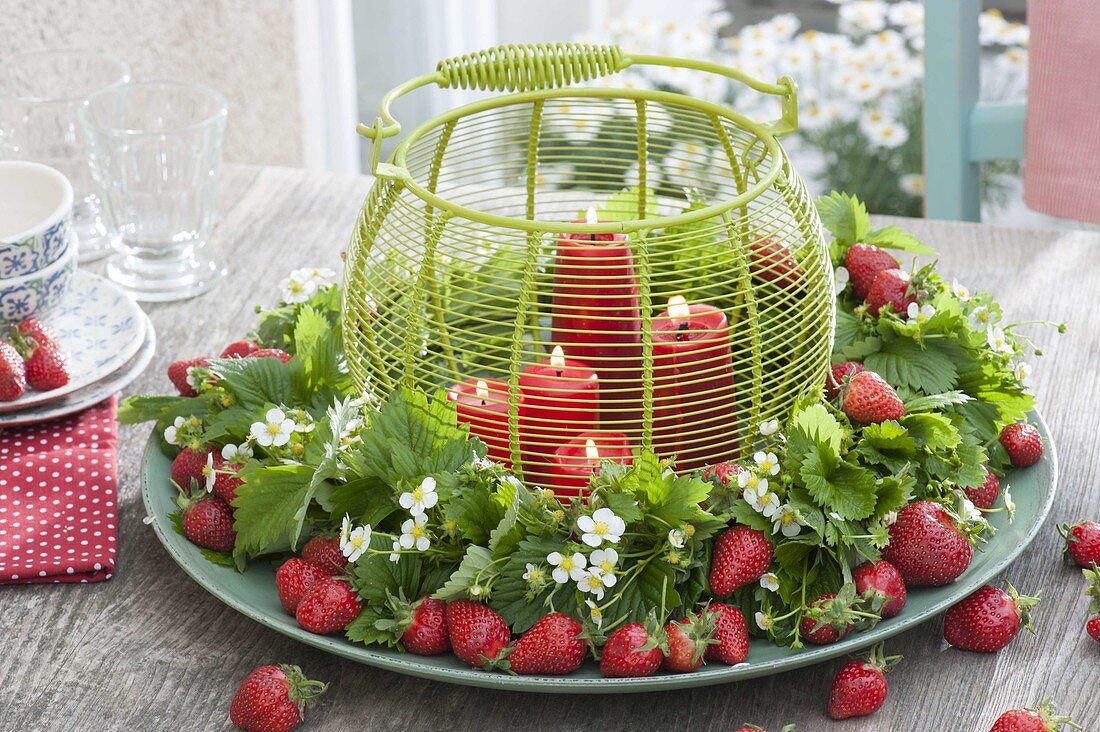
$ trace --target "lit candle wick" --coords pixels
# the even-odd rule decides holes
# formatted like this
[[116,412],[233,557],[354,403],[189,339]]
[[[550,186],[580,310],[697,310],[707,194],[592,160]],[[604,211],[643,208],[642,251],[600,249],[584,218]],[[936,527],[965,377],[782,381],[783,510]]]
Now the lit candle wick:
[[483,406],[485,405],[489,395],[489,389],[486,381],[477,379],[475,387],[476,396],[480,399]]
[[563,348],[559,345],[555,345],[551,353],[550,360],[550,364],[552,368],[556,369],[558,377],[561,377],[566,366],[564,352]]
[[598,461],[600,457],[598,448],[593,439],[586,439],[585,444],[585,450],[587,459],[591,462],[594,463]]
[[[591,225],[598,224],[599,222],[595,207],[589,207],[586,212],[585,220],[587,224]],[[595,241],[595,234],[589,234],[589,241]]]

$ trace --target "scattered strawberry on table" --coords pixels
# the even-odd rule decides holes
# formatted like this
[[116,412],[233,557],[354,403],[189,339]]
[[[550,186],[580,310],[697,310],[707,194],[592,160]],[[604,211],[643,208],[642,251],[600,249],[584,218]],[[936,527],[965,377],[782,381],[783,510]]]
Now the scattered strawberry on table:
[[1057,732],[1067,725],[1075,729],[1085,729],[1079,725],[1073,722],[1069,717],[1057,715],[1055,706],[1050,700],[1046,700],[1035,708],[1019,708],[1006,711],[996,720],[989,732]]
[[1014,638],[1022,627],[1033,633],[1034,629],[1030,611],[1039,603],[1038,597],[1020,596],[1012,585],[1008,583],[1007,591],[986,584],[948,610],[944,622],[944,639],[955,648],[976,652],[991,653],[1001,650]]
[[1087,568],[1100,563],[1100,523],[1090,520],[1086,520],[1070,525],[1063,525],[1058,528],[1066,541],[1066,556],[1081,567]]
[[9,332],[7,340],[0,342],[0,401],[13,401],[24,395],[28,388],[46,393],[60,388],[71,382],[67,357],[60,348],[58,337],[50,327],[41,321],[32,319],[22,322],[13,330]]
[[[652,452],[638,451],[631,465],[605,463],[593,477],[586,499],[565,502],[486,457],[487,447],[458,422],[455,404],[441,395],[401,387],[364,397],[353,386],[343,348],[342,294],[333,277],[287,292],[278,307],[262,312],[255,332],[206,356],[184,355],[167,370],[177,395],[129,398],[119,412],[123,422],[156,421],[182,503],[177,523],[209,560],[244,572],[252,563],[278,567],[272,591],[304,630],[425,656],[450,653],[476,670],[539,675],[570,674],[590,658],[607,677],[640,677],[663,673],[699,673],[702,666],[753,664],[752,646],[770,642],[795,649],[841,642],[906,612],[912,588],[947,586],[969,571],[975,549],[997,538],[991,522],[1013,521],[1012,479],[1043,456],[1042,440],[1028,420],[1035,403],[1026,382],[1033,349],[993,298],[942,279],[934,264],[913,268],[902,257],[931,251],[895,226],[874,230],[860,201],[836,193],[819,201],[823,222],[832,233],[831,260],[848,265],[848,284],[839,275],[832,363],[817,392],[801,396],[788,414],[751,426],[741,457],[680,476]],[[777,296],[792,297],[803,274],[795,250],[764,238],[750,251],[750,275]],[[844,677],[875,691],[885,663],[859,662]],[[1031,601],[989,588],[1018,626]],[[838,691],[836,714],[868,713],[882,703],[857,703]],[[1090,546],[1087,528],[1067,528],[1071,552]],[[948,614],[961,628],[971,596]],[[399,316],[385,310],[394,299],[379,298],[379,317]]]
[[844,664],[835,676],[829,695],[828,706],[828,713],[831,718],[837,720],[872,714],[881,708],[886,699],[889,688],[885,675],[901,660],[901,656],[884,656],[883,644],[879,644],[863,659],[850,661]]
[[316,703],[328,688],[327,684],[306,678],[299,667],[291,665],[272,665],[258,667],[246,677],[234,695],[230,708],[230,719],[235,726],[247,732],[287,732],[297,727],[302,720],[306,709]]
[[1088,609],[1089,618],[1086,622],[1086,632],[1091,638],[1100,643],[1100,568],[1094,563],[1091,568],[1082,571],[1087,584],[1086,595],[1090,601]]

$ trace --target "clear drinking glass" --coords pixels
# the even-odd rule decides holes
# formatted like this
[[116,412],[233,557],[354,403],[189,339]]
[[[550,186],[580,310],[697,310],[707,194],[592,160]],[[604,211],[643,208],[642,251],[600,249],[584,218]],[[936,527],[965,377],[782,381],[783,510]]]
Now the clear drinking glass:
[[80,113],[88,160],[108,217],[119,234],[118,251],[108,262],[108,276],[139,300],[162,301],[181,299],[202,293],[225,274],[225,269],[202,252],[213,226],[227,113],[226,101],[220,93],[200,85],[169,82],[129,83],[91,95]]
[[111,54],[77,50],[59,50],[18,54],[0,62],[0,159],[16,159],[36,161],[58,169],[71,181],[74,191],[73,226],[80,242],[80,262],[93,261],[113,252],[116,235],[102,216],[100,203],[94,191],[79,130],[78,111],[90,94],[122,85],[130,80],[130,70],[126,63]]

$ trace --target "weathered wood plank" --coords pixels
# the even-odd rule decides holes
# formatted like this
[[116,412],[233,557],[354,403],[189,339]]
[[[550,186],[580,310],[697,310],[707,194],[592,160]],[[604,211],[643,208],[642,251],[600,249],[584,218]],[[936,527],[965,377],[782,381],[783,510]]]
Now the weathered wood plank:
[[[120,517],[122,532],[118,573],[112,581],[88,587],[0,587],[0,730],[105,729],[227,729],[228,700],[237,683],[253,666],[272,661],[293,662],[334,685],[325,703],[310,716],[313,729],[503,728],[558,729],[730,729],[749,721],[776,732],[785,722],[798,722],[800,730],[986,730],[1001,710],[1052,695],[1088,729],[1100,729],[1100,697],[1096,694],[1097,648],[1081,631],[1085,609],[1080,575],[1061,565],[1055,524],[1100,513],[1100,451],[1096,450],[1100,313],[1092,304],[1100,234],[1026,231],[958,223],[899,221],[942,252],[943,268],[973,288],[994,291],[1007,306],[1009,321],[1045,318],[1068,321],[1071,331],[1060,337],[1043,328],[1033,331],[1049,356],[1037,363],[1035,388],[1058,444],[1063,469],[1061,491],[1051,519],[1041,536],[1006,574],[1022,590],[1043,590],[1036,636],[1021,637],[999,655],[981,656],[942,649],[938,619],[893,640],[887,648],[907,657],[891,678],[892,694],[885,708],[870,720],[829,723],[824,715],[825,697],[838,662],[739,684],[675,693],[617,697],[564,697],[464,689],[400,676],[326,655],[260,627],[203,592],[169,560],[146,525],[139,494],[138,464],[145,427],[123,429]],[[367,179],[284,169],[237,168],[227,170],[223,214],[210,247],[226,258],[231,276],[217,291],[194,301],[149,307],[161,339],[155,363],[130,391],[155,393],[168,387],[163,371],[173,358],[215,351],[253,325],[252,305],[273,301],[278,281],[294,266],[336,266],[369,183]]]

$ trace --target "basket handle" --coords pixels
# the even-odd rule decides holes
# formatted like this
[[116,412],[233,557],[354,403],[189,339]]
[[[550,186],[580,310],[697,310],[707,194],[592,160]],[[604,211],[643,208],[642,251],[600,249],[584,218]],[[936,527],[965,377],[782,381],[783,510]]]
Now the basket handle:
[[797,129],[797,88],[791,77],[783,77],[773,84],[760,81],[736,69],[705,61],[652,55],[627,56],[619,46],[575,43],[547,43],[503,45],[439,61],[435,73],[415,78],[390,90],[381,100],[380,114],[371,126],[361,123],[356,127],[359,134],[373,141],[371,163],[372,172],[378,173],[381,140],[400,134],[401,126],[391,114],[390,107],[397,98],[426,85],[435,84],[441,88],[475,89],[493,91],[524,92],[562,87],[616,73],[635,65],[654,65],[684,68],[725,76],[762,93],[781,97],[781,118],[765,125],[776,136],[788,135]]

